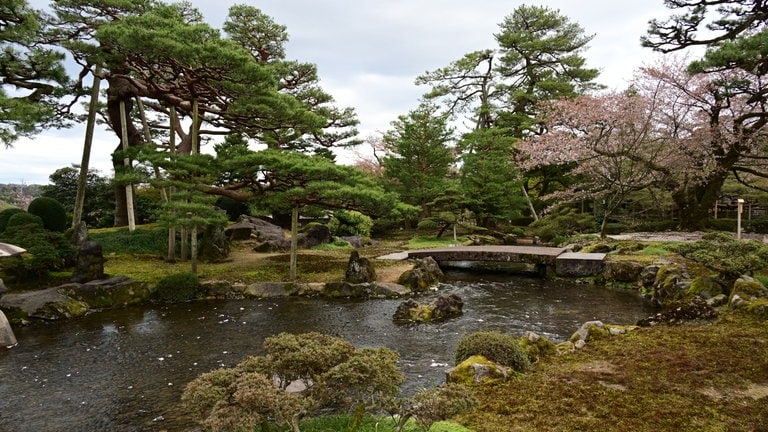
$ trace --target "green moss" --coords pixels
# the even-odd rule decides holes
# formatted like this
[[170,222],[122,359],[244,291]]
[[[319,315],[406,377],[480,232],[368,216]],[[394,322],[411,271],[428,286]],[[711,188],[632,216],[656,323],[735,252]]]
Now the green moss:
[[764,320],[768,320],[768,297],[764,297],[748,302],[745,309],[745,310],[752,315],[756,317]]
[[555,355],[557,353],[556,346],[554,343],[545,337],[537,335],[537,337],[533,340],[529,337],[522,337],[519,341],[520,345],[526,353],[532,364],[543,358]]
[[[483,385],[488,385],[505,381],[514,376],[510,371],[505,368],[481,355],[475,355],[466,359],[457,365],[451,372],[449,377],[449,381],[454,384],[469,386],[480,384]],[[488,375],[482,378],[480,382],[476,382],[476,370],[474,365],[481,365],[488,368]]]

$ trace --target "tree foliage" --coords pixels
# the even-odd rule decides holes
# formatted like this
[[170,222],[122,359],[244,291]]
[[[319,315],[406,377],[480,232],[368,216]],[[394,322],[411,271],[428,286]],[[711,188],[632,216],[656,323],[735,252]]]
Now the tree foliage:
[[446,116],[437,114],[435,106],[423,104],[405,116],[400,116],[398,120],[392,123],[393,129],[387,132],[383,138],[389,154],[382,159],[384,175],[394,183],[394,189],[399,193],[402,200],[409,204],[421,207],[422,217],[430,215],[429,202],[437,195],[441,194],[448,184],[448,176],[454,160],[452,150],[449,146],[453,139],[451,130],[448,125]]
[[32,135],[45,128],[65,126],[71,117],[68,112],[69,105],[62,101],[62,97],[74,90],[63,65],[64,55],[55,49],[47,38],[49,27],[48,17],[41,12],[30,7],[26,0],[4,0],[0,6],[0,143],[8,147],[21,137]]

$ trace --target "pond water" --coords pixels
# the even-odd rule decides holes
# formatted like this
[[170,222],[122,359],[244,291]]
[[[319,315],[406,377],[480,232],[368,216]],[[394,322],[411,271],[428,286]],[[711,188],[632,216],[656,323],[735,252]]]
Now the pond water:
[[82,319],[14,329],[19,345],[0,352],[0,431],[188,431],[197,430],[178,405],[185,385],[196,376],[213,368],[234,366],[246,356],[260,354],[263,338],[279,333],[317,331],[343,337],[359,347],[387,346],[401,354],[401,369],[406,375],[405,394],[443,382],[445,369],[452,364],[454,349],[462,334],[476,331],[497,330],[518,335],[529,329],[558,342],[566,340],[583,322],[597,319],[614,324],[631,324],[653,312],[636,293],[516,276],[451,271],[439,291],[418,300],[423,301],[437,294],[455,293],[464,300],[464,316],[438,324],[398,325],[390,319],[401,300],[326,300],[299,298],[229,301],[205,301],[173,305],[136,307],[90,314]]

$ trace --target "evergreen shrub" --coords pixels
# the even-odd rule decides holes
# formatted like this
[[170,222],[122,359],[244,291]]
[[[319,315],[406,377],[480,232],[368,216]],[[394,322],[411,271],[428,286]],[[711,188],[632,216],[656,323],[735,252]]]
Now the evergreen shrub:
[[15,214],[20,213],[24,213],[23,209],[12,207],[14,208],[10,208],[0,211],[0,233],[4,232],[8,223],[9,219]]
[[333,235],[338,236],[356,236],[369,237],[374,224],[372,219],[368,216],[356,211],[341,210],[337,210],[329,222],[328,227]]
[[27,253],[13,259],[0,260],[4,273],[18,281],[43,281],[49,276],[51,271],[62,270],[75,264],[76,256],[76,250],[65,237],[63,233],[45,230],[41,218],[35,215],[24,212],[17,212],[10,217],[5,231],[0,234],[0,241],[10,243],[26,249]]
[[42,219],[44,228],[49,231],[62,232],[66,231],[68,224],[68,220],[66,211],[63,205],[58,201],[52,198],[46,197],[39,197],[30,202],[27,212],[38,216]]
[[514,336],[493,331],[477,332],[463,336],[458,343],[455,354],[455,363],[458,365],[466,359],[475,355],[480,355],[494,362],[511,368],[516,371],[521,372],[527,370],[530,366],[530,360],[518,341]]
[[205,295],[205,289],[200,283],[196,274],[189,272],[184,272],[180,273],[174,274],[165,277],[158,282],[154,295],[159,301],[170,303],[183,302],[201,298]]

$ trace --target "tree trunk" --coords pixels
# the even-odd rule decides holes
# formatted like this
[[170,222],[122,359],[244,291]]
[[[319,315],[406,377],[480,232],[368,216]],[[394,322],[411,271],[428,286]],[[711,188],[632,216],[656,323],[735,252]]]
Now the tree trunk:
[[[109,81],[109,87],[107,91],[107,113],[110,125],[119,139],[122,134],[123,123],[120,113],[120,103],[124,101],[127,120],[126,125],[128,147],[137,146],[143,144],[143,137],[141,131],[130,121],[133,108],[134,90],[129,81],[123,78],[113,76]],[[124,185],[115,183],[114,187],[115,195],[115,205],[114,226],[128,226],[128,215],[126,203],[126,190]],[[122,157],[117,156],[122,147],[122,139],[111,156],[116,175],[124,172],[124,165]]]
[[297,259],[298,237],[298,227],[299,211],[298,206],[294,206],[292,211],[291,226],[291,240],[290,263],[290,273],[289,278],[291,281],[295,281],[297,276]]
[[704,229],[709,215],[709,211],[713,208],[719,196],[719,194],[727,176],[728,171],[724,171],[724,174],[716,174],[709,178],[708,181],[697,184],[692,184],[685,188],[675,192],[672,196],[678,210],[680,229],[687,231],[695,231]]
[[82,220],[85,197],[91,152],[99,96],[101,67],[96,65],[94,76],[88,115],[86,126],[85,139],[81,163],[74,209],[72,228],[76,227]]

